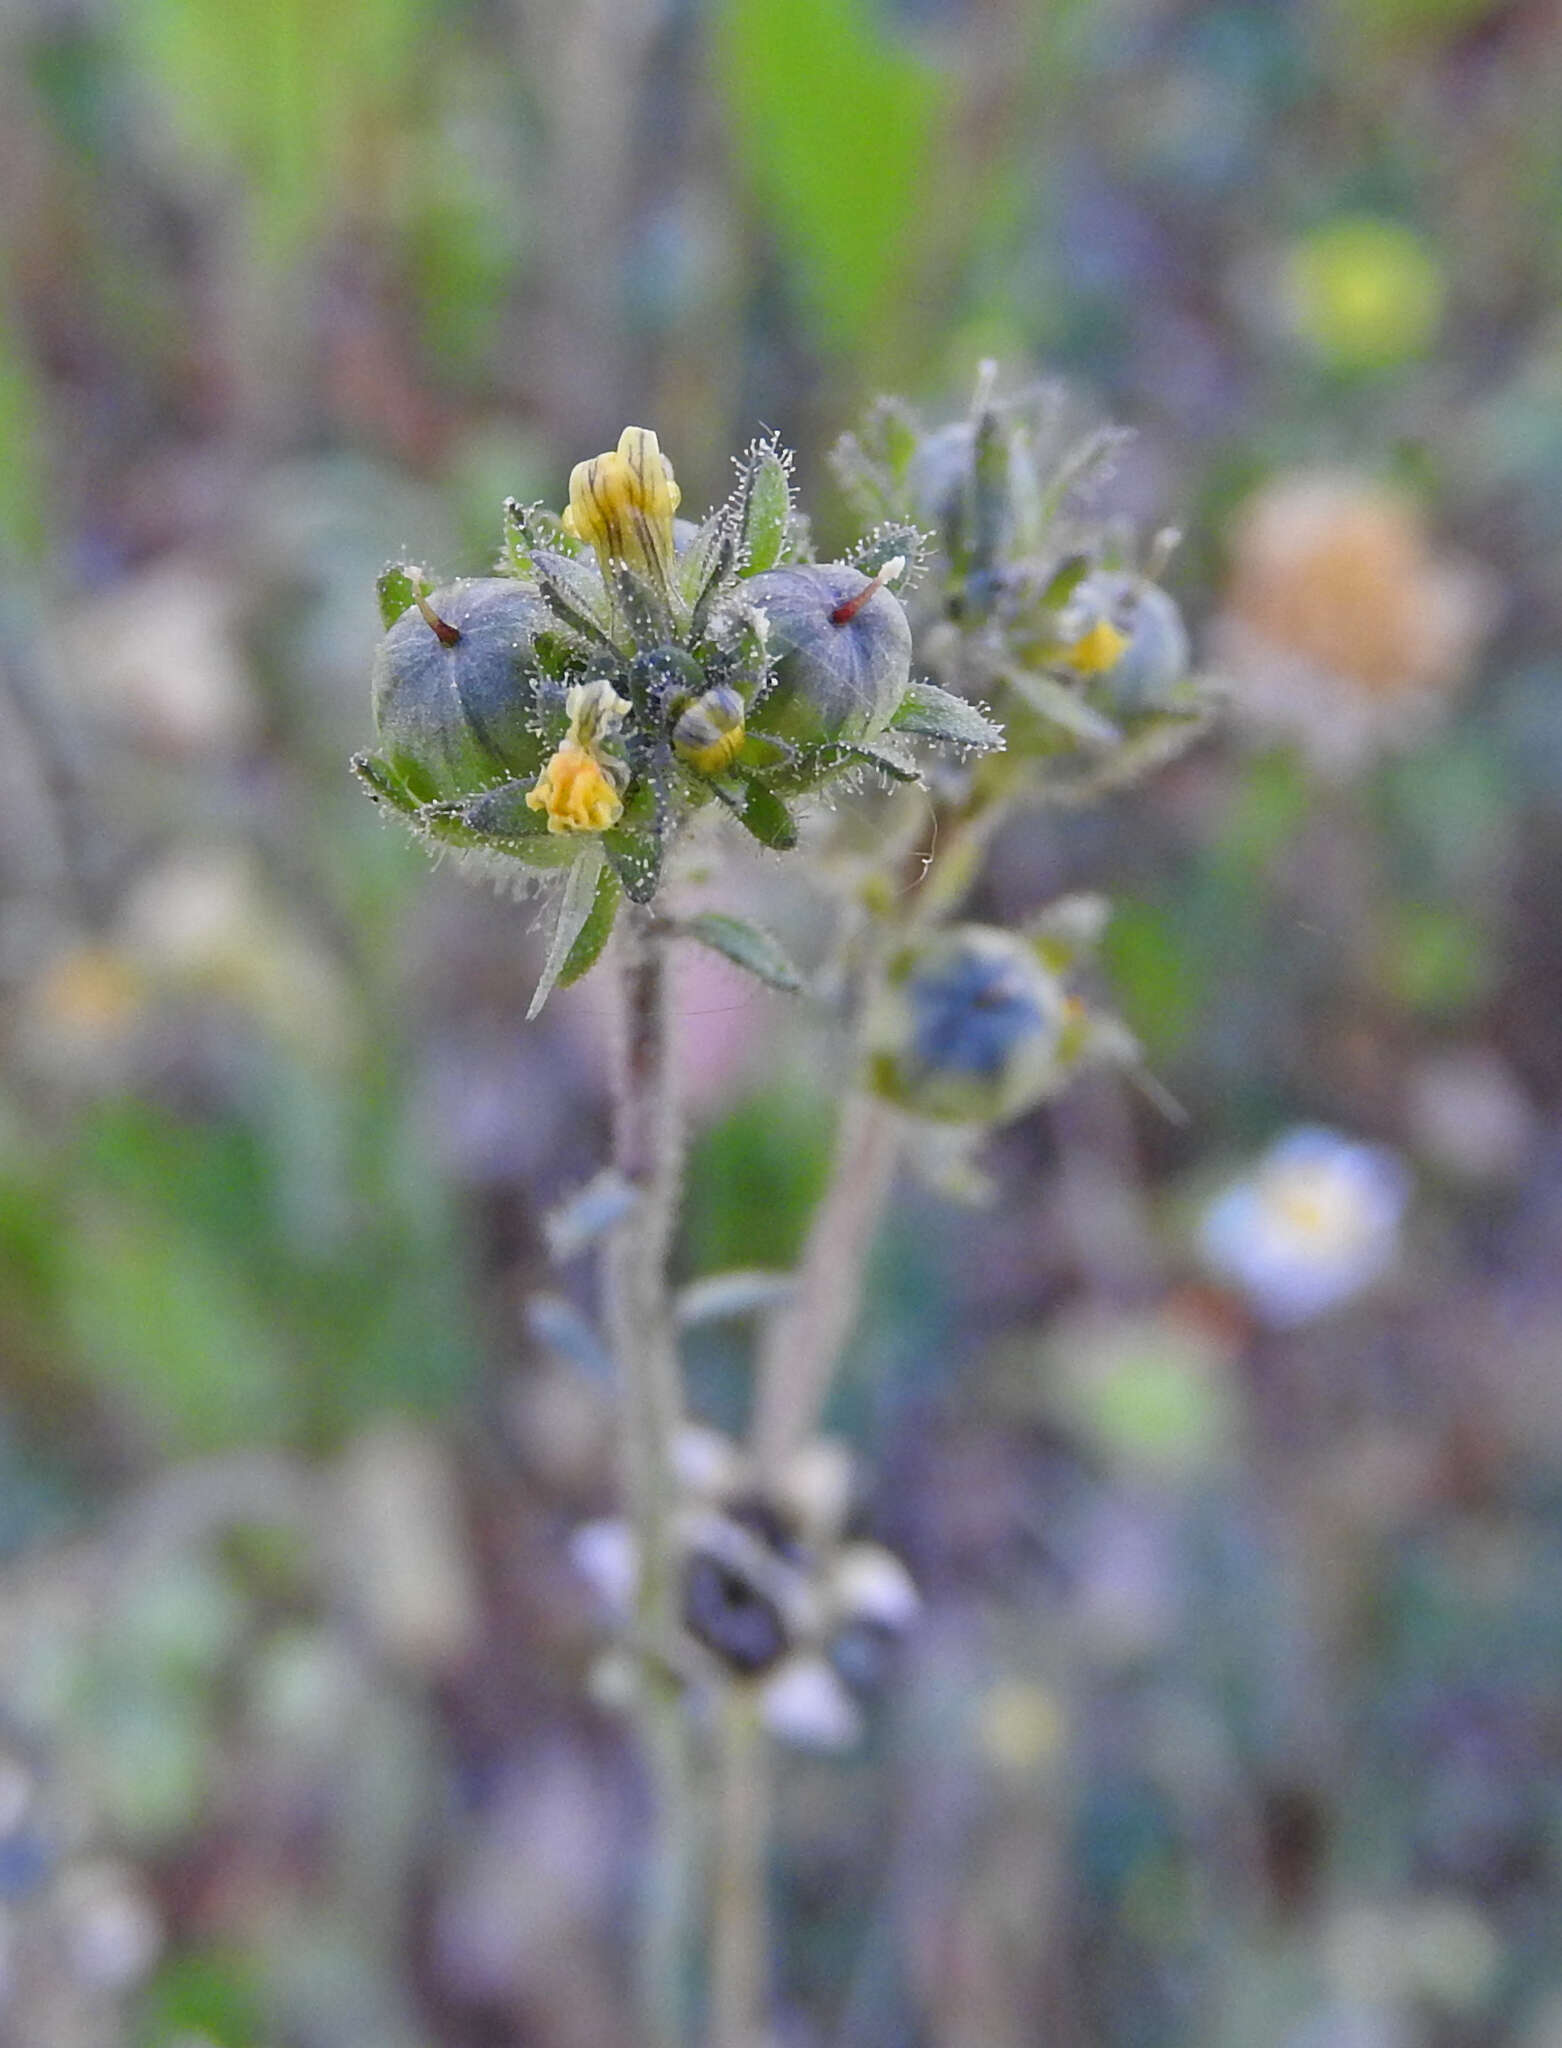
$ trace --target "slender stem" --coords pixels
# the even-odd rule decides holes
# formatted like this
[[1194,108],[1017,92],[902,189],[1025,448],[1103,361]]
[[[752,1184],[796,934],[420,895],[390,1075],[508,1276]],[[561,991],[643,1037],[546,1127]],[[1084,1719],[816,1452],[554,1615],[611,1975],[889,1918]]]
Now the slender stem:
[[665,948],[654,938],[648,913],[636,906],[625,916],[617,944],[622,1002],[615,1074],[614,1161],[638,1198],[607,1244],[604,1269],[606,1318],[621,1380],[624,1482],[640,1560],[638,1635],[653,1653],[645,1658],[638,1696],[641,1737],[653,1795],[652,1845],[643,1878],[639,1956],[641,2009],[650,2048],[685,2048],[683,1995],[694,1856],[694,1793],[685,1707],[671,1669],[655,1652],[675,1637],[677,1595],[673,1519],[673,1445],[682,1415],[681,1375],[666,1272],[682,1176],[682,1132],[671,1043]]
[[894,1113],[873,1097],[859,1093],[850,1097],[843,1109],[833,1178],[815,1213],[799,1267],[795,1294],[768,1325],[760,1348],[755,1391],[754,1447],[761,1465],[773,1470],[816,1424],[860,1310],[867,1262],[889,1191],[900,1143],[900,1126]]
[[711,2048],[762,2048],[768,2034],[765,2019],[768,1946],[765,1870],[770,1823],[770,1759],[755,1700],[749,1687],[731,1686],[723,1699],[719,1740],[717,1826],[711,1940]]

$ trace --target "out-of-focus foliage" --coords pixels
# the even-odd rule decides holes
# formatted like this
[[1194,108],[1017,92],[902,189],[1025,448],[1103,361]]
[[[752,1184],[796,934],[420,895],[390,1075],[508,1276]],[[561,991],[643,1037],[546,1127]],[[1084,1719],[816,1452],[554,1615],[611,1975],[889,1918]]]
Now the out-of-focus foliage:
[[[858,1519],[913,1564],[925,1612],[908,1648],[842,1644],[842,1678],[876,1697],[859,1757],[788,1764],[776,1881],[780,2000],[799,2039],[882,2043],[1553,2048],[1562,2035],[1561,1667],[1562,967],[1554,882],[1562,856],[1561,38],[1553,9],[1519,0],[1125,0],[565,5],[562,0],[17,0],[0,24],[0,2043],[18,2048],[482,2048],[627,2039],[622,1930],[641,1800],[617,1722],[585,1693],[598,1630],[562,1532],[614,1506],[614,1445],[582,1264],[527,1323],[552,1214],[602,1163],[605,997],[588,982],[521,1027],[543,954],[527,908],[465,889],[377,824],[343,767],[363,736],[381,569],[484,576],[499,499],[538,500],[631,418],[656,426],[695,507],[725,495],[727,454],[767,424],[794,444],[823,559],[856,529],[830,497],[825,451],[890,384],[930,419],[964,417],[978,355],[1065,385],[1059,420],[1135,425],[1089,504],[1120,521],[1124,574],[1182,529],[1163,574],[1229,716],[1133,801],[1039,807],[999,835],[965,914],[1016,928],[1068,891],[1110,894],[1096,996],[1146,1048],[1149,1095],[1106,1073],[991,1142],[985,1212],[909,1186],[895,1209],[835,1418],[881,1475]],[[705,911],[746,902],[811,990],[787,999],[684,947],[679,1042],[697,1125],[681,1258],[687,1277],[789,1261],[824,1173],[838,1043],[818,904],[723,845]],[[1392,1222],[1318,1176],[1238,1209],[1240,1259],[1209,1260],[1206,1219],[1300,1127],[1391,1154],[1412,1190]],[[742,1426],[749,1326],[733,1314],[688,1333],[708,1420]]]

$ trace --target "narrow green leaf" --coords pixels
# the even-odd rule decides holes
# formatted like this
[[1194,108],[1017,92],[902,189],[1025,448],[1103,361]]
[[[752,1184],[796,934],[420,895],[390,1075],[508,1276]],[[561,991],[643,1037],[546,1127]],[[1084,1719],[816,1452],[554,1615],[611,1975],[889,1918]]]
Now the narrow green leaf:
[[388,802],[392,807],[406,815],[415,815],[419,807],[389,765],[375,755],[366,752],[353,755],[350,764],[352,770],[374,800]]
[[752,575],[768,570],[780,560],[784,548],[792,507],[787,459],[773,441],[756,443],[750,454],[743,501],[744,575]]
[[787,992],[796,992],[804,986],[802,976],[778,942],[759,928],[726,913],[710,912],[679,922],[676,928],[678,935],[696,940],[771,986]]
[[567,986],[583,977],[599,958],[611,933],[622,893],[619,878],[613,866],[605,860],[601,863],[591,909],[559,973],[558,986]]
[[1077,738],[1095,746],[1112,747],[1120,743],[1122,735],[1118,727],[1097,712],[1069,688],[1054,678],[1031,670],[1005,670],[1005,678],[1036,711]]
[[576,856],[566,875],[553,932],[541,977],[527,1012],[527,1022],[535,1019],[558,981],[595,906],[597,888],[604,857],[600,844],[593,842]]
[[1004,743],[1003,730],[969,702],[929,682],[912,682],[891,723],[895,730],[985,752],[1001,748]]

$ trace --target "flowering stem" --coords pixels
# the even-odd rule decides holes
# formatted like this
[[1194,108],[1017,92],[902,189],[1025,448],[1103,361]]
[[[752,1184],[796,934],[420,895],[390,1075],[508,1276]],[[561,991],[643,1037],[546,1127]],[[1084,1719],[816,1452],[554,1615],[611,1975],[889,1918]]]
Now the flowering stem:
[[621,1007],[615,1076],[614,1162],[637,1200],[608,1243],[605,1261],[605,1312],[621,1382],[624,1484],[641,1560],[636,1633],[651,1652],[643,1661],[638,1694],[640,1729],[653,1798],[652,1847],[643,1880],[639,1989],[647,2039],[653,2048],[685,2048],[682,2002],[694,1854],[693,1790],[684,1702],[670,1666],[658,1653],[675,1637],[677,1595],[672,1526],[672,1456],[683,1408],[680,1371],[666,1266],[677,1212],[682,1166],[682,1127],[675,1086],[665,951],[653,933],[649,912],[634,905],[621,923],[618,949]]
[[767,2037],[765,2017],[768,1940],[765,1871],[770,1822],[770,1761],[756,1701],[750,1688],[731,1685],[723,1698],[719,1736],[717,1826],[711,1932],[711,2048],[761,2048]]
[[860,1308],[867,1264],[889,1190],[901,1141],[897,1115],[872,1096],[856,1092],[843,1109],[832,1180],[814,1215],[791,1300],[769,1323],[760,1349],[755,1392],[754,1448],[761,1465],[772,1470],[804,1440],[817,1421]]

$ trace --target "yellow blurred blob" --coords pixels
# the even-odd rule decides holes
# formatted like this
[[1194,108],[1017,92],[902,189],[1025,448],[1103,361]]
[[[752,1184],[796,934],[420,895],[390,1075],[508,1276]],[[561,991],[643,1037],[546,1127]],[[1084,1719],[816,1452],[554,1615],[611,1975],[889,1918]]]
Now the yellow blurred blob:
[[674,556],[673,519],[681,497],[671,465],[661,453],[654,431],[626,426],[615,449],[575,465],[570,478],[570,502],[562,517],[565,530],[591,545],[603,564],[620,563],[666,583]]
[[1445,291],[1443,273],[1434,255],[1417,235],[1396,221],[1355,214],[1326,223],[1295,246],[1288,261],[1286,282],[1292,317],[1301,337],[1319,354],[1348,369],[1380,368],[1416,358],[1429,348],[1441,322]]
[[110,1040],[129,1026],[142,1006],[143,992],[141,978],[118,949],[85,943],[61,954],[48,966],[32,993],[38,1018],[74,1042]]
[[1100,619],[1072,644],[1062,649],[1058,658],[1077,673],[1086,676],[1104,673],[1114,668],[1128,647],[1129,638],[1106,619]]
[[1017,1679],[1005,1679],[994,1685],[981,1700],[976,1717],[977,1742],[987,1760],[1006,1774],[1021,1776],[1032,1774],[1055,1762],[1061,1755],[1067,1735],[1066,1717],[1056,1695],[1042,1685]]

